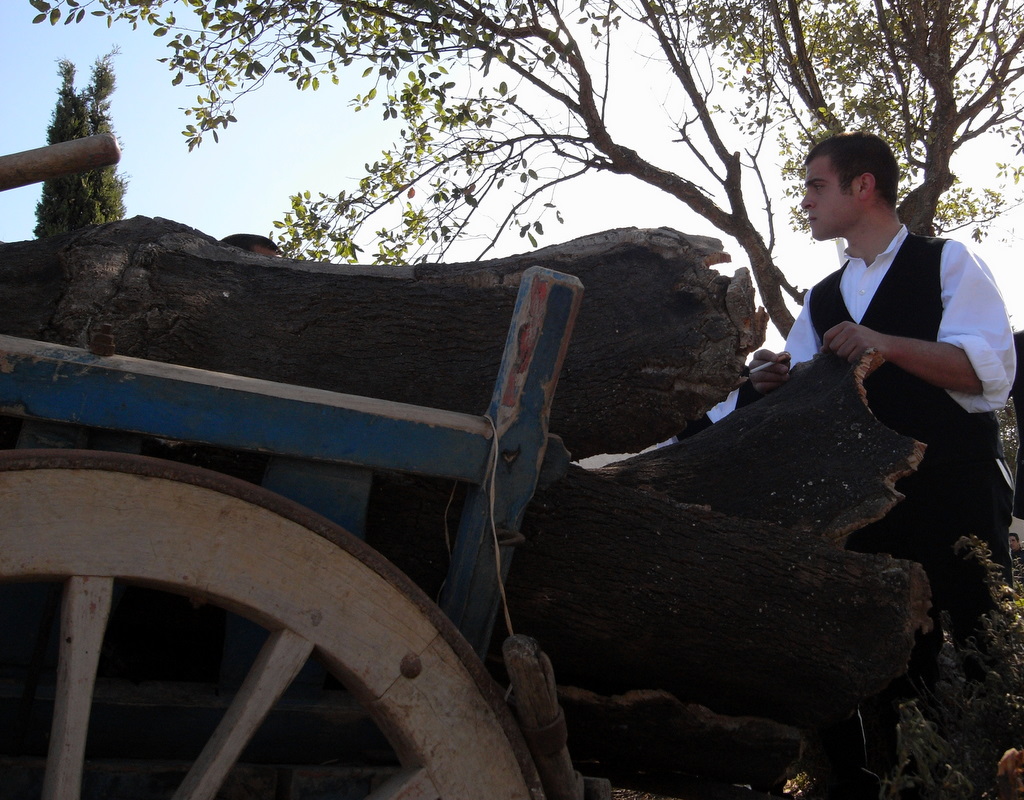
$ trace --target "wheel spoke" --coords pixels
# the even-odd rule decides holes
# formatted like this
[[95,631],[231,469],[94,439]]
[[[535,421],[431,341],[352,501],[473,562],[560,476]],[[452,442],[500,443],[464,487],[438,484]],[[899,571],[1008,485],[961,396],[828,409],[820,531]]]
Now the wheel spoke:
[[174,800],[206,800],[213,798],[242,751],[280,696],[285,691],[308,658],[313,648],[312,643],[292,631],[280,630],[271,634],[217,728],[174,796]]
[[[58,576],[116,576],[117,581],[177,593],[257,620],[274,632],[178,793],[183,800],[211,799],[260,729],[260,723],[313,650],[388,741],[401,764],[400,771],[373,792],[372,800],[458,800],[481,797],[491,800],[528,800],[541,794],[534,767],[514,731],[514,721],[483,666],[434,604],[379,554],[319,517],[262,489],[198,469],[122,454],[11,452],[0,453],[0,582],[53,581]],[[79,800],[90,693],[112,585],[110,579],[78,577],[70,580],[65,596],[64,650],[47,780],[47,800]],[[104,725],[104,749],[117,759],[139,751],[146,760],[176,728],[138,743],[122,741],[114,722],[119,708],[134,708],[132,698],[116,696]],[[357,758],[363,743],[331,742],[341,759]],[[175,743],[175,754],[192,747],[191,731],[189,741]],[[350,726],[347,701],[339,726]]]
[[386,781],[365,798],[365,800],[436,800],[439,793],[426,770],[422,768],[408,768],[400,771]]
[[61,631],[56,690],[50,743],[42,795],[43,800],[74,800],[79,796],[90,710],[99,656],[111,605],[113,578],[73,576],[64,583],[61,617]]

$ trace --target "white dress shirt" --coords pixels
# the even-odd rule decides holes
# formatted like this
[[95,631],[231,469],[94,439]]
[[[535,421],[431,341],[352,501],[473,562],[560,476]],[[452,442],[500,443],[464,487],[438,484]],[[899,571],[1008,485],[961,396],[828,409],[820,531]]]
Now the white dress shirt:
[[[1003,300],[990,269],[960,242],[948,240],[942,250],[940,262],[940,280],[943,311],[936,341],[952,344],[965,351],[984,390],[977,395],[947,390],[950,396],[968,412],[996,411],[1006,405],[1016,368],[1012,331]],[[860,322],[908,233],[904,225],[881,255],[869,266],[860,258],[850,257],[840,283],[841,295],[854,322]],[[791,353],[793,363],[809,360],[821,349],[821,340],[814,329],[809,313],[811,292],[807,293],[802,309],[786,341],[786,350]]]
[[[983,387],[982,393],[977,395],[947,390],[950,396],[968,412],[996,411],[1006,405],[1016,369],[1016,360],[1011,328],[1002,297],[990,269],[960,242],[947,239],[940,256],[940,281],[943,310],[937,340],[957,346],[965,351]],[[883,253],[879,254],[871,265],[846,253],[848,262],[840,283],[841,296],[854,322],[860,322],[908,233],[904,225]],[[810,320],[810,290],[805,297],[803,306],[786,340],[785,348],[791,355],[793,364],[809,360],[820,351],[822,343]],[[737,394],[735,390],[727,399],[709,411],[708,416],[716,422],[735,409]]]

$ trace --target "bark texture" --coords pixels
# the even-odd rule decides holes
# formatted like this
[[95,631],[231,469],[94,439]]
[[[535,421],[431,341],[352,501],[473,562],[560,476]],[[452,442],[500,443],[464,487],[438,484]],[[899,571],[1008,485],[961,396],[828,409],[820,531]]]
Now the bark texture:
[[[517,548],[506,588],[514,630],[542,641],[564,693],[581,692],[587,702],[565,706],[570,738],[607,770],[629,771],[642,751],[647,774],[663,776],[690,769],[687,752],[697,760],[708,741],[731,742],[727,752],[692,769],[699,774],[769,786],[795,758],[791,729],[809,731],[837,721],[904,672],[917,630],[929,627],[930,590],[921,566],[883,556],[847,552],[837,547],[845,533],[884,513],[899,500],[892,483],[919,463],[922,445],[879,424],[865,407],[862,380],[880,361],[873,353],[854,366],[825,357],[796,372],[785,390],[736,413],[734,424],[721,423],[679,445],[594,472],[571,466],[564,478],[538,491],[523,520],[524,543]],[[370,509],[369,541],[432,593],[439,589],[447,564],[443,530],[451,487],[402,476],[384,476],[377,481]],[[596,754],[599,741],[632,741],[605,748]],[[718,490],[721,479],[733,490]]]
[[[604,476],[573,467],[565,479],[538,493],[524,520],[525,543],[517,547],[506,589],[514,629],[542,641],[560,683],[610,695],[637,689],[665,690],[686,703],[700,703],[718,714],[759,716],[810,730],[837,720],[904,671],[917,628],[928,625],[929,588],[920,566],[882,556],[848,553],[814,535],[732,517],[698,506],[680,504],[617,484]],[[443,539],[447,487],[397,477],[378,481],[371,504],[368,541],[431,593],[438,590],[448,562]]]
[[754,309],[752,284],[745,269],[728,278],[711,268],[729,260],[717,240],[685,235],[669,229],[620,229],[517,256],[485,262],[380,268],[291,261],[257,255],[216,242],[199,231],[166,220],[138,217],[43,240],[0,245],[0,305],[7,310],[0,322],[4,334],[84,346],[98,324],[111,324],[119,354],[361,395],[480,414],[489,403],[520,275],[529,266],[540,265],[575,274],[585,285],[585,296],[552,411],[551,430],[561,436],[575,459],[606,452],[637,452],[678,432],[737,385],[745,356],[763,341],[766,318]]
[[792,530],[812,532],[841,544],[847,534],[883,516],[902,496],[895,490],[894,481],[915,470],[924,454],[924,445],[899,435],[878,421],[868,408],[862,381],[884,361],[876,352],[869,352],[853,367],[829,353],[794,367],[793,380],[763,399],[733,412],[711,428],[672,445],[605,467],[603,473],[622,485],[643,488],[683,502],[704,504],[733,516],[767,521]]

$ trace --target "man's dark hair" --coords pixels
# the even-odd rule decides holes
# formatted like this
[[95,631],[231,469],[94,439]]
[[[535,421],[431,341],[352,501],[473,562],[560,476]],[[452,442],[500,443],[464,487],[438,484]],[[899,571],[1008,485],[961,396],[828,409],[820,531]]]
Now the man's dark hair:
[[844,192],[849,190],[853,179],[865,173],[871,173],[874,177],[878,194],[895,209],[897,201],[899,178],[899,168],[893,152],[887,143],[876,135],[864,132],[847,132],[834,135],[820,142],[810,150],[804,162],[805,167],[817,157],[828,156],[840,182],[840,187]]
[[279,253],[279,248],[272,240],[265,236],[250,234],[234,234],[223,238],[219,241],[250,251],[254,251],[254,248],[258,246],[269,250],[274,253]]

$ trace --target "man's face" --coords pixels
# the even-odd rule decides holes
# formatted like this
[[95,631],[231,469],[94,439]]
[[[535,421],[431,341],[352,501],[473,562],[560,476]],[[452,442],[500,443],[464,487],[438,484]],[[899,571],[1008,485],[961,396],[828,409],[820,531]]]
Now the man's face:
[[806,212],[813,238],[819,241],[843,237],[856,221],[860,210],[851,189],[842,191],[839,179],[828,156],[821,156],[814,159],[807,165],[805,177],[805,191],[800,207]]
[[281,257],[280,251],[271,250],[271,249],[261,244],[257,243],[251,247],[251,252],[264,255],[276,257]]
[[1018,537],[1014,536],[1010,536],[1009,538],[1010,550],[1016,551],[1020,549],[1020,543]]

